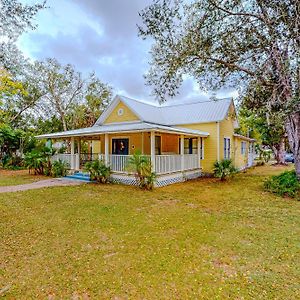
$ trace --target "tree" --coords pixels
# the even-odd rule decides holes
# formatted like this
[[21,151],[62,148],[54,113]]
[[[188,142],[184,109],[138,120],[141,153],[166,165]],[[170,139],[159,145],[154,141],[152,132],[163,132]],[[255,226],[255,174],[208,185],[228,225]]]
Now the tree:
[[237,132],[248,137],[256,138],[261,144],[270,148],[274,154],[275,159],[277,164],[285,164],[285,153],[286,135],[281,116],[274,114],[269,114],[268,112],[261,110],[249,110],[246,106],[242,106],[239,110],[239,121],[240,127]]
[[14,70],[19,67],[22,63],[22,57],[20,53],[15,45],[16,40],[21,34],[27,30],[37,28],[34,22],[34,18],[40,10],[45,8],[45,1],[38,4],[31,5],[23,4],[19,1],[15,0],[0,0],[0,33],[1,37],[0,48],[0,66],[8,70]]
[[160,101],[164,100],[166,95],[174,96],[182,81],[182,75],[187,74],[194,76],[202,88],[216,89],[224,85],[237,86],[241,89],[249,87],[249,82],[254,80],[271,91],[271,97],[267,99],[262,99],[260,105],[267,107],[271,107],[273,112],[280,112],[285,115],[284,125],[288,138],[290,147],[294,154],[297,177],[300,179],[300,72],[300,2],[296,0],[243,0],[239,1],[231,0],[226,1],[216,0],[195,0],[188,4],[184,4],[182,0],[157,0],[140,13],[143,23],[139,28],[140,35],[144,38],[151,38],[155,41],[151,51],[152,57],[152,66],[147,76],[148,83],[154,85],[154,92]]
[[110,102],[112,98],[112,88],[102,82],[92,73],[86,81],[84,91],[84,102],[80,104],[74,106],[68,116],[68,123],[70,124],[70,128],[74,129],[86,127],[89,127],[93,125]]
[[76,71],[74,67],[70,64],[64,65],[60,64],[56,59],[50,58],[45,61],[39,62],[35,62],[33,69],[31,83],[39,93],[40,96],[37,102],[36,111],[42,118],[53,116],[58,117],[62,123],[62,127],[64,131],[76,128],[93,125],[101,113],[111,100],[113,89],[99,80],[93,72],[85,79],[80,72]]
[[41,91],[32,83],[32,79],[29,72],[30,66],[28,63],[26,71],[24,68],[23,74],[13,76],[4,70],[0,71],[0,97],[1,115],[0,120],[3,122],[9,123],[15,127],[19,126],[22,119],[22,115],[30,109],[32,109],[43,95],[42,91]]
[[36,87],[43,95],[40,99],[38,109],[43,111],[45,115],[49,116],[49,112],[58,115],[65,131],[68,130],[66,116],[72,106],[77,104],[82,99],[84,83],[81,73],[77,72],[72,65],[69,64],[65,66],[61,65],[56,59],[52,58],[42,62],[35,62],[34,67],[35,73],[35,77],[34,79]]
[[261,104],[268,101],[272,96],[271,91],[255,82],[251,82],[241,99],[241,106],[239,110],[239,118],[241,127],[240,132],[241,134],[248,135],[246,131],[250,128],[255,132],[259,134],[259,137],[262,144],[271,148],[274,154],[277,164],[285,164],[285,156],[286,132],[284,126],[285,115],[281,112],[272,109],[272,107],[267,107]]
[[2,105],[5,99],[6,98],[14,96],[18,94],[26,95],[26,91],[22,83],[13,79],[11,75],[6,71],[4,69],[0,69],[0,104]]
[[2,159],[4,155],[7,156],[5,155],[11,156],[14,152],[20,148],[20,141],[23,134],[23,131],[19,129],[15,130],[8,125],[6,124],[1,124],[0,127],[0,156]]

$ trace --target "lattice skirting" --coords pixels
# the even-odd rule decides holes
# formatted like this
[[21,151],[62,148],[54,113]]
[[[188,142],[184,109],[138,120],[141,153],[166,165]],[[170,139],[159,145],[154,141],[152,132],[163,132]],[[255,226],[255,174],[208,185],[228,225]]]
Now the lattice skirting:
[[[188,180],[197,178],[202,176],[203,174],[201,170],[192,170],[194,171],[179,172],[170,174],[160,175],[157,178],[155,185],[155,187],[161,187],[172,184],[180,182],[183,182]],[[136,178],[132,175],[122,174],[117,174],[115,173],[111,175],[112,182],[116,183],[130,185],[138,185],[138,182]]]
[[113,173],[111,176],[111,181],[114,183],[118,184],[133,185],[137,186],[138,184],[138,182],[134,175],[120,174]]

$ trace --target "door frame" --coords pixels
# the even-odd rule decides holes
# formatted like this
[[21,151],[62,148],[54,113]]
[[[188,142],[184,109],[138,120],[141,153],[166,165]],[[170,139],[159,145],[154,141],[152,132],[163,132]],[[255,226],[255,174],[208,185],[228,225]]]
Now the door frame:
[[[110,142],[110,154],[113,155],[114,155],[113,152],[113,140],[116,139],[127,139],[128,141],[128,155],[130,155],[130,137],[128,136],[113,136],[115,137],[111,137]],[[117,155],[116,153],[115,155]]]

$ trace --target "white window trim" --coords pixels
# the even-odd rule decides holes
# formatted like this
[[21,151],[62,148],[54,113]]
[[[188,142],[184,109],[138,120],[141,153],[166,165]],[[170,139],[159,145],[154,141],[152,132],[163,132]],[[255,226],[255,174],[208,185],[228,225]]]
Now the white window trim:
[[[231,159],[231,153],[232,141],[230,137],[228,136],[224,136],[223,140],[224,144],[223,150],[224,152],[224,159]],[[230,141],[229,144],[229,152],[227,153],[227,152],[227,148],[225,152],[225,139],[229,140]],[[229,157],[227,157],[227,154],[230,154],[229,155]],[[225,154],[226,152],[226,156]]]
[[110,155],[114,155],[112,153],[113,151],[113,147],[112,149],[113,145],[113,139],[128,139],[128,155],[132,155],[130,154],[131,152],[131,140],[130,136],[112,136],[110,139]]
[[124,108],[119,108],[117,112],[117,115],[120,116],[124,115]]
[[247,143],[245,141],[241,141],[241,155],[246,155],[246,151]]

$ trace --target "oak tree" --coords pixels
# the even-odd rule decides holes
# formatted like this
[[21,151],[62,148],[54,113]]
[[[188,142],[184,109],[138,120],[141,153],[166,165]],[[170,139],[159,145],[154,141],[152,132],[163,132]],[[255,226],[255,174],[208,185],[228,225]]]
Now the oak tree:
[[263,100],[260,104],[284,115],[284,125],[288,138],[290,147],[294,154],[296,171],[297,175],[300,179],[300,58],[300,1],[296,0],[201,0],[194,0],[187,3],[182,0],[157,0],[140,12],[142,23],[139,27],[139,33],[144,38],[151,38],[153,42],[151,68],[146,76],[149,84],[153,85],[154,92],[160,101],[164,101],[165,97],[175,95],[185,74],[192,75],[198,82],[203,89],[215,89],[225,86],[233,86],[240,89],[241,95],[248,86],[250,82],[254,80],[261,85],[271,90],[271,97]]

